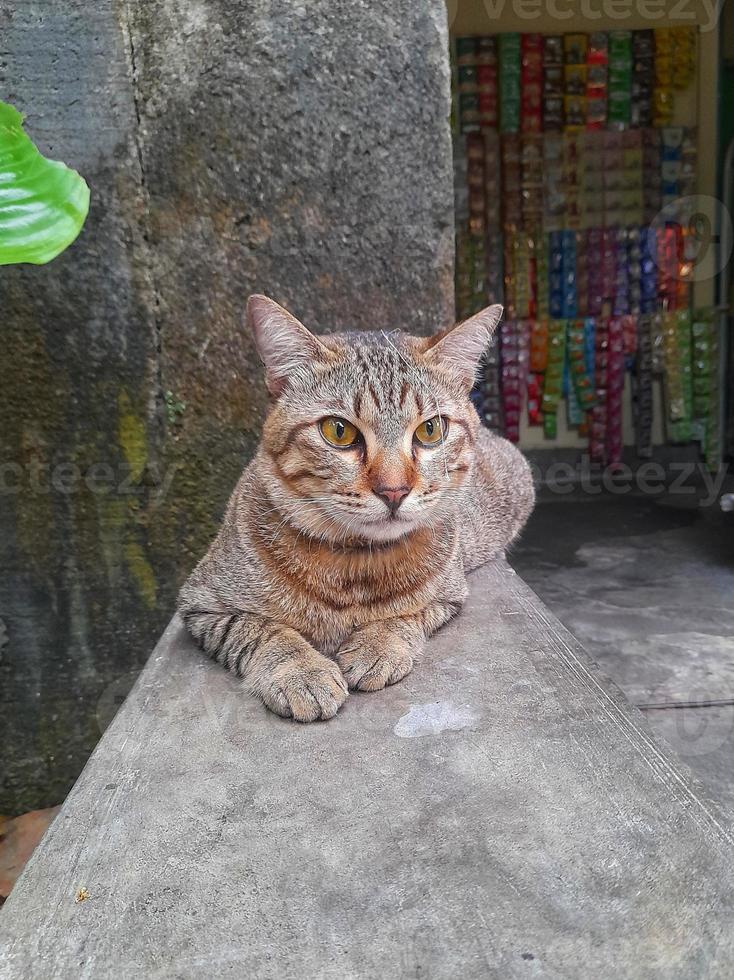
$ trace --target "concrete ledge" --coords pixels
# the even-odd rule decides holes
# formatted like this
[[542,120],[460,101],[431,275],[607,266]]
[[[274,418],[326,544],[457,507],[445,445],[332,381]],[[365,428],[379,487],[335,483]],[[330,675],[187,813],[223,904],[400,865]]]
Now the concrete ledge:
[[339,716],[329,723],[303,727],[277,718],[240,693],[237,680],[200,658],[175,619],[0,913],[0,977],[28,977],[487,978],[697,978],[734,976],[732,837],[686,773],[653,740],[642,719],[598,672],[575,641],[508,567],[499,562],[472,575],[472,595],[462,616],[431,642],[425,661],[402,684],[376,695],[352,695]]

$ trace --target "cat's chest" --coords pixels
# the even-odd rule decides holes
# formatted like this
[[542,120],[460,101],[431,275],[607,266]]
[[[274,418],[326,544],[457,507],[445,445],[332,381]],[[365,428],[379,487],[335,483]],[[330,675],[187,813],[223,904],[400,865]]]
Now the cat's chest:
[[261,609],[266,615],[295,629],[322,652],[331,653],[359,626],[373,622],[416,615],[435,602],[449,599],[453,580],[464,579],[457,539],[453,536],[427,533],[403,540],[389,547],[331,549],[297,537],[292,540],[277,539],[276,550],[269,546],[260,549],[260,576],[255,588]]
[[410,595],[396,596],[380,601],[365,601],[358,588],[351,595],[352,601],[345,603],[346,596],[342,596],[338,604],[306,596],[285,603],[280,599],[285,619],[321,652],[327,654],[333,654],[358,627],[372,622],[415,615],[435,601],[435,588],[424,587],[413,590]]
[[296,630],[324,654],[333,654],[358,627],[373,622],[414,616],[437,602],[449,600],[462,591],[463,569],[455,562],[433,574],[417,578],[413,576],[381,576],[378,583],[370,577],[320,576],[317,569],[312,569],[310,575],[299,580],[299,587],[294,589],[292,579],[286,589],[282,581],[273,584],[269,597],[270,615]]

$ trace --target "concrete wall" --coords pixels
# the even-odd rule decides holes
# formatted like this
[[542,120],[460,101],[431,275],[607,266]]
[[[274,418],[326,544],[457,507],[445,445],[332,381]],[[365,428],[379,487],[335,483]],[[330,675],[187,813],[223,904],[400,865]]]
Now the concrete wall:
[[266,401],[252,345],[241,324],[248,292],[266,291],[315,327],[407,328],[428,332],[452,318],[453,228],[446,15],[442,0],[310,0],[309,5],[280,0],[20,0],[0,11],[0,91],[27,115],[27,129],[45,154],[64,159],[84,174],[92,189],[91,217],[78,243],[50,266],[0,269],[0,753],[0,813],[54,804],[64,796],[171,612],[177,586],[207,545],[238,474],[255,447]]

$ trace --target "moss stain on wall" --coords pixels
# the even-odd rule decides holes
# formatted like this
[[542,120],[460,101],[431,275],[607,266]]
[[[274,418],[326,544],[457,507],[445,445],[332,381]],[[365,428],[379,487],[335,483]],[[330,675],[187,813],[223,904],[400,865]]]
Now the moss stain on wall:
[[149,609],[154,609],[156,605],[157,593],[157,586],[155,574],[139,542],[129,539],[124,546],[125,559],[133,581],[142,600]]
[[132,402],[127,392],[123,387],[118,394],[118,436],[120,445],[130,470],[130,477],[133,482],[138,483],[145,468],[148,457],[146,430],[146,423],[133,411]]

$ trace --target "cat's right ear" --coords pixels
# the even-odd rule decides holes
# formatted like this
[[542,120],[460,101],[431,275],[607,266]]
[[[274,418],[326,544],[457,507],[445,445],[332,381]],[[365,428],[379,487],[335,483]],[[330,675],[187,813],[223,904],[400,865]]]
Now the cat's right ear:
[[331,358],[331,353],[304,325],[278,304],[264,295],[254,294],[248,298],[246,316],[247,322],[253,334],[258,352],[266,370],[266,383],[269,391],[275,398],[281,394],[289,379],[296,377],[315,362],[328,362]]
[[502,317],[503,309],[502,305],[491,305],[470,318],[431,337],[425,343],[426,356],[428,360],[441,365],[461,380],[469,389],[473,385],[480,360],[497,328]]

